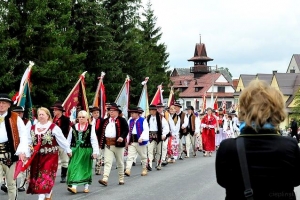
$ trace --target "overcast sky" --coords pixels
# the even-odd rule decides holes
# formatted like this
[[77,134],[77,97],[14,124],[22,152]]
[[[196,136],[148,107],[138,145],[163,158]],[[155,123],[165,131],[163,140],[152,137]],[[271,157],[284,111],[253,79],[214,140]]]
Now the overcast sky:
[[[186,61],[194,55],[195,44],[199,42],[201,33],[201,41],[206,45],[207,55],[215,60],[208,62],[209,66],[227,67],[234,77],[238,78],[240,74],[250,74],[265,73],[270,74],[274,70],[285,73],[293,54],[300,54],[300,0],[196,0],[151,0],[153,10],[157,18],[157,26],[161,27],[163,35],[161,41],[167,45],[167,49],[170,54],[169,59],[171,68],[191,67],[194,63]],[[146,4],[149,0],[142,0]]]

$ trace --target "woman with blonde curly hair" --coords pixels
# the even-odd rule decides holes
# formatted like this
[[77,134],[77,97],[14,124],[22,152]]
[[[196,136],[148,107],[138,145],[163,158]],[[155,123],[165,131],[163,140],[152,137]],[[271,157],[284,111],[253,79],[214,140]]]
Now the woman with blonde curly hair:
[[[250,82],[249,86],[242,91],[239,101],[240,105],[239,119],[241,123],[239,128],[241,133],[239,137],[225,140],[221,143],[216,158],[216,175],[218,184],[226,189],[226,200],[246,199],[244,182],[242,171],[245,167],[241,168],[239,158],[241,150],[245,150],[246,166],[248,166],[250,187],[254,193],[247,193],[256,200],[283,199],[296,199],[294,188],[300,184],[300,154],[298,144],[293,138],[280,136],[276,127],[285,120],[286,116],[285,109],[285,104],[282,93],[265,82],[258,80],[254,80]],[[236,146],[242,141],[244,142],[244,146]],[[239,147],[239,154],[237,149]]]
[[27,192],[29,194],[39,194],[39,200],[52,200],[52,189],[54,185],[57,171],[58,167],[58,161],[59,145],[67,153],[69,157],[73,154],[69,146],[69,144],[63,134],[62,131],[56,124],[52,123],[52,118],[49,110],[44,107],[40,107],[37,112],[38,118],[38,124],[31,126],[31,134],[32,144],[37,153],[34,156],[30,165],[30,173],[29,184]]

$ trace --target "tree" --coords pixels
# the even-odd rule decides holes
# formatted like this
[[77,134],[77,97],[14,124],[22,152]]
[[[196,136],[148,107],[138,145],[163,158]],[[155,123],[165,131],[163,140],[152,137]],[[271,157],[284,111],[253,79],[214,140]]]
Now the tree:
[[[29,60],[33,61],[35,65],[32,70],[31,83],[32,81],[32,95],[34,105],[50,106],[55,100],[62,100],[66,97],[67,93],[83,70],[82,60],[86,57],[84,53],[74,54],[71,47],[77,37],[74,30],[74,26],[70,25],[71,9],[71,0],[21,0],[17,1],[0,1],[0,7],[1,9],[0,14],[2,22],[1,27],[1,40],[0,49],[4,54],[3,58],[0,62],[6,61],[9,63],[5,65],[5,69],[10,69],[13,75],[9,75],[3,78],[13,77],[10,83],[10,90],[18,90],[20,79],[28,65]],[[10,44],[5,49],[4,45],[8,43]]]
[[294,105],[296,105],[292,108],[293,114],[291,115],[297,119],[295,120],[299,123],[297,124],[300,124],[300,88],[298,88],[298,90],[295,95],[294,99],[295,103]]
[[144,64],[144,68],[142,68],[142,73],[150,77],[148,85],[149,96],[153,96],[157,89],[157,85],[163,83],[164,88],[164,92],[168,95],[169,87],[171,83],[170,78],[170,73],[168,65],[169,61],[168,60],[169,55],[167,52],[167,47],[164,43],[160,43],[161,37],[162,37],[161,28],[156,26],[157,17],[154,16],[154,12],[151,7],[151,2],[149,1],[146,6],[142,15],[145,19],[140,23],[141,31],[143,48],[142,55],[142,60]]

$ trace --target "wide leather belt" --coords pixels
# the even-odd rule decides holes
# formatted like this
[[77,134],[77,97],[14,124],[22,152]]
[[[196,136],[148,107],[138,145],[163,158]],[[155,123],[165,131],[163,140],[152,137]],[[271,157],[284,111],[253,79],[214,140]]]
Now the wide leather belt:
[[131,142],[138,142],[138,138],[137,134],[132,134],[131,138]]
[[106,138],[106,145],[110,146],[114,145],[115,147],[116,143],[116,138]]

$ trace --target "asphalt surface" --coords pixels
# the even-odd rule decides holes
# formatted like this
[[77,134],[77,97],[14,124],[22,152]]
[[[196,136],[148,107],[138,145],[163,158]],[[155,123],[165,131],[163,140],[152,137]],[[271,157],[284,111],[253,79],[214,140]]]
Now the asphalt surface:
[[[102,178],[102,175],[94,175],[92,184],[89,188],[90,192],[86,194],[82,192],[84,188],[80,185],[77,189],[78,194],[72,194],[67,191],[67,185],[59,182],[60,180],[60,169],[58,172],[55,185],[53,191],[53,200],[79,200],[83,199],[88,200],[122,200],[126,199],[135,200],[141,199],[146,200],[162,199],[175,200],[179,199],[192,200],[200,199],[209,200],[225,200],[225,190],[216,183],[214,162],[215,164],[215,154],[211,157],[203,157],[200,152],[196,158],[189,158],[182,161],[178,160],[173,164],[169,164],[160,171],[154,169],[145,176],[141,176],[142,167],[138,159],[137,165],[132,167],[131,173],[131,177],[125,177],[125,185],[118,185],[118,175],[114,165],[113,165],[107,188],[98,183],[98,180]],[[38,195],[31,195],[21,191],[18,198],[20,200],[27,200],[38,199]],[[0,191],[0,200],[4,200],[8,199],[7,195],[4,192]],[[296,190],[296,194],[299,199],[300,196],[300,190],[299,186]]]

